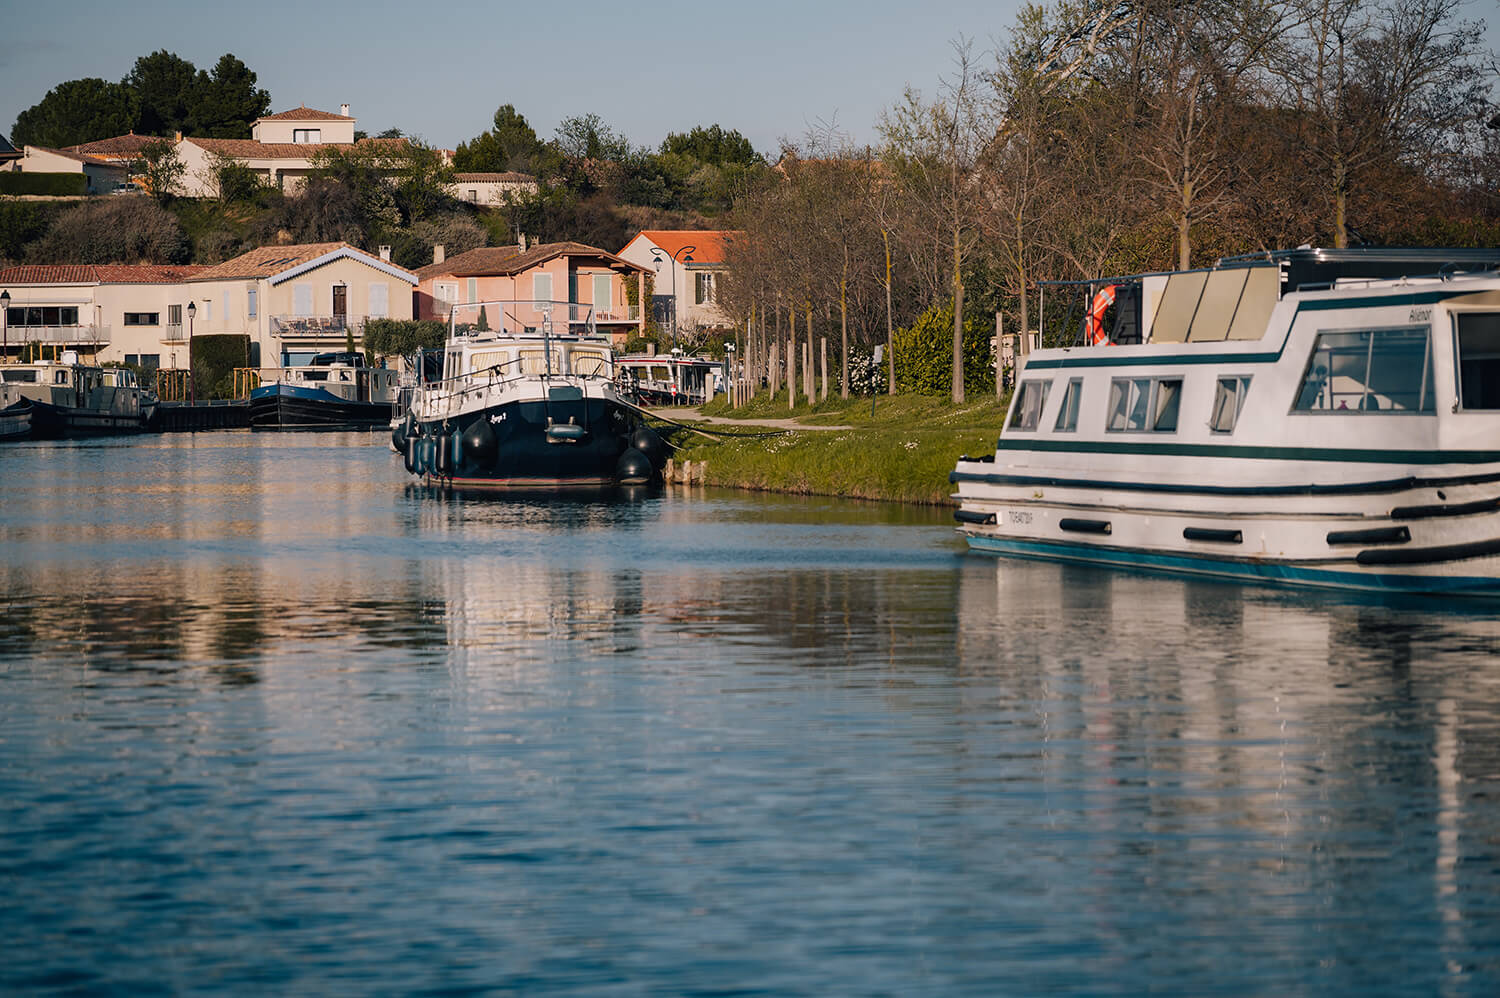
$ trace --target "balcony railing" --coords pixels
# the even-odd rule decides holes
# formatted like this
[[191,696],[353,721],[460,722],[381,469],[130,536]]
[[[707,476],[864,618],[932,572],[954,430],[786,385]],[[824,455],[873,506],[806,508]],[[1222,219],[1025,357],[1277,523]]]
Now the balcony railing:
[[105,324],[60,326],[24,326],[11,324],[5,328],[5,341],[11,344],[20,344],[36,342],[50,345],[55,344],[108,344],[111,338],[111,327]]
[[180,323],[175,324],[168,324],[163,327],[163,331],[162,342],[167,344],[184,343],[186,342],[185,326]]
[[305,316],[271,315],[270,322],[272,335],[279,338],[306,338],[317,339],[324,338],[342,340],[351,332],[357,337],[361,335],[365,317],[339,316]]

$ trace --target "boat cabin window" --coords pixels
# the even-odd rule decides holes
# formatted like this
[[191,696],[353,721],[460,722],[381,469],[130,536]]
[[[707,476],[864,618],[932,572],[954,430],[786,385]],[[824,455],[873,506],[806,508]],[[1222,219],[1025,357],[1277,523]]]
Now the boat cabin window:
[[595,349],[572,349],[570,353],[571,373],[580,377],[610,377],[610,364],[604,351]]
[[[539,348],[529,348],[519,350],[521,373],[528,375],[542,375],[548,373],[547,351]],[[560,352],[554,349],[551,358],[551,371],[558,374],[562,371]]]
[[69,376],[67,371],[63,370],[58,370],[54,372],[54,383],[60,385],[65,385],[69,383]]
[[1217,433],[1232,433],[1245,400],[1251,380],[1250,376],[1220,377],[1217,382],[1210,421],[1210,431]]
[[1460,314],[1456,318],[1460,402],[1461,408],[1473,410],[1489,410],[1500,409],[1500,312]]
[[1433,377],[1426,326],[1385,329],[1318,333],[1293,411],[1305,412],[1434,412]]
[[6,382],[21,383],[36,383],[38,379],[38,372],[34,369],[8,369],[0,371],[0,379]]
[[1116,378],[1111,383],[1107,430],[1116,432],[1129,431],[1176,432],[1182,385],[1182,378]]
[[1036,431],[1040,424],[1040,417],[1050,386],[1050,382],[1037,380],[1022,381],[1018,389],[1009,424],[1010,429],[1029,431]]
[[509,351],[497,350],[477,352],[470,355],[470,372],[483,372],[493,367],[503,373],[513,359],[513,355]]
[[1068,381],[1054,428],[1058,432],[1074,432],[1077,428],[1077,421],[1082,388],[1082,378],[1073,378]]

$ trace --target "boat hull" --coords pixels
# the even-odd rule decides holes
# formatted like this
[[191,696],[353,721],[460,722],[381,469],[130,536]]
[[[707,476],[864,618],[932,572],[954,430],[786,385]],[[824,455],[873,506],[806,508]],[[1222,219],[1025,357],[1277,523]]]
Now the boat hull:
[[24,439],[31,436],[31,403],[24,400],[0,410],[0,440]]
[[29,437],[36,439],[56,439],[68,437],[131,434],[145,432],[148,428],[149,408],[133,407],[133,411],[115,411],[99,408],[82,408],[59,406],[46,402],[32,401],[30,406]]
[[391,418],[391,404],[387,402],[360,402],[343,399],[323,389],[278,384],[259,387],[252,392],[249,403],[251,428],[317,428],[374,425],[387,425]]
[[[463,413],[446,419],[410,422],[410,432],[397,431],[406,469],[429,484],[456,489],[487,488],[533,489],[566,486],[608,487],[622,482],[622,459],[631,449],[631,436],[638,426],[634,412],[610,397],[593,397],[562,400],[515,400]],[[655,468],[648,464],[646,478],[654,475]]]
[[1342,482],[1338,486],[1271,489],[1196,487],[1184,482],[1169,486],[1015,482],[978,462],[961,463],[951,478],[959,487],[960,507],[956,516],[972,550],[983,553],[1279,584],[1386,592],[1443,592],[1500,593],[1500,467],[1454,475]]

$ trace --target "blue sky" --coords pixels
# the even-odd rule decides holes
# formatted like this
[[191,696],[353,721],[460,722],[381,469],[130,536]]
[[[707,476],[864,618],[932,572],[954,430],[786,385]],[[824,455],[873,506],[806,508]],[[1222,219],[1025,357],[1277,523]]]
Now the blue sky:
[[18,115],[60,82],[92,76],[118,82],[142,55],[164,48],[206,70],[228,51],[246,63],[271,96],[273,112],[305,105],[335,113],[344,102],[367,133],[394,127],[449,149],[489,128],[497,106],[513,103],[545,140],[565,117],[593,112],[634,143],[656,147],[667,133],[716,122],[746,135],[761,153],[774,154],[781,137],[799,138],[821,122],[834,122],[856,142],[875,141],[879,113],[898,99],[907,84],[929,91],[952,62],[951,42],[962,33],[983,50],[1008,33],[1021,0],[869,0],[831,3],[766,0],[740,4],[670,0],[553,3],[455,0],[432,7],[419,3],[259,0],[233,5],[165,0],[142,2],[0,0],[0,132],[8,134]]
[[[636,144],[656,147],[667,133],[713,123],[740,130],[763,153],[774,156],[780,142],[832,122],[856,144],[876,141],[879,117],[909,85],[930,93],[952,64],[954,39],[966,35],[980,52],[1007,38],[1021,0],[872,0],[831,2],[766,0],[737,4],[667,0],[556,3],[455,0],[437,6],[345,0],[257,0],[233,5],[167,0],[133,4],[92,0],[0,0],[0,132],[8,134],[17,116],[62,81],[92,76],[118,82],[141,56],[163,48],[207,70],[227,51],[247,63],[271,96],[273,112],[305,105],[335,113],[344,102],[370,135],[394,126],[433,145],[451,148],[487,129],[499,105],[513,103],[545,140],[565,117],[593,112]],[[1500,49],[1500,11],[1492,0],[1471,0],[1466,15],[1488,19],[1490,45]]]

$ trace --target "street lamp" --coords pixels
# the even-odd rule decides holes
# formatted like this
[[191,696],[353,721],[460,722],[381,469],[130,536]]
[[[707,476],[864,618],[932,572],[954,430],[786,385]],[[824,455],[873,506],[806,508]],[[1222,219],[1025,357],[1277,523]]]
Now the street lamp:
[[196,304],[190,300],[187,307],[187,313],[189,325],[187,344],[187,350],[189,370],[190,405],[195,403],[195,388],[192,365],[192,352],[193,323],[196,312]]
[[0,337],[3,337],[3,353],[0,353],[0,362],[8,363],[8,309],[11,298],[7,289],[0,292]]
[[[686,245],[668,255],[672,262],[672,303],[671,314],[672,340],[674,351],[677,346],[677,294],[675,285],[676,266],[677,262],[688,263],[694,262],[691,253],[696,247],[692,245]],[[658,274],[662,262],[664,250],[653,247],[652,252]],[[679,262],[678,254],[683,254]]]

